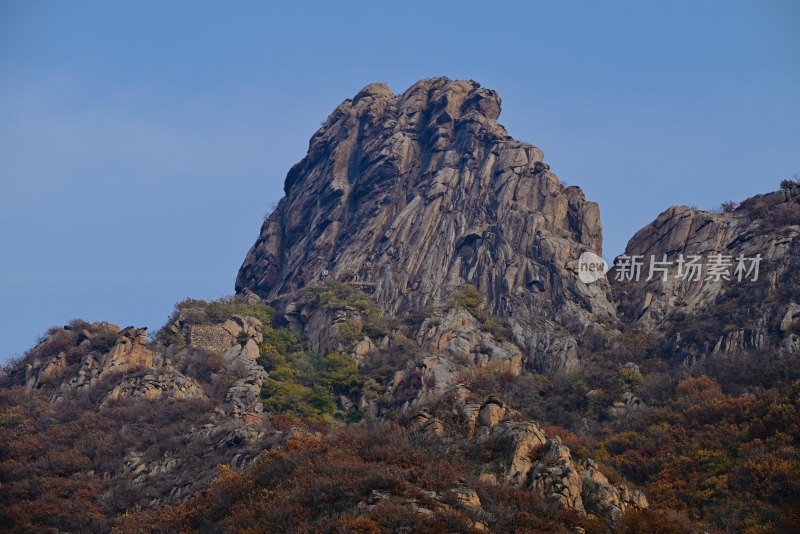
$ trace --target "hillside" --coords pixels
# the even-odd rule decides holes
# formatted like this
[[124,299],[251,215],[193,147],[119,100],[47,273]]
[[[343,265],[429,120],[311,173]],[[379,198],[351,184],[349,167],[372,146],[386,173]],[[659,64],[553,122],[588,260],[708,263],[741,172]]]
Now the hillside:
[[512,139],[499,123],[500,97],[475,82],[433,77],[396,95],[383,84],[371,84],[337,107],[311,139],[307,156],[287,173],[283,198],[263,225],[236,278],[235,295],[215,302],[186,299],[158,331],[77,320],[49,329],[21,360],[7,365],[0,379],[0,525],[12,532],[740,532],[795,532],[800,526],[800,184],[785,180],[781,189],[711,213],[687,207],[671,207],[631,238],[624,256],[657,259],[713,255],[761,257],[759,276],[681,279],[672,275],[626,280],[617,266],[595,284],[579,280],[579,259],[584,252],[603,253],[599,208],[576,186],[563,186],[535,146]]

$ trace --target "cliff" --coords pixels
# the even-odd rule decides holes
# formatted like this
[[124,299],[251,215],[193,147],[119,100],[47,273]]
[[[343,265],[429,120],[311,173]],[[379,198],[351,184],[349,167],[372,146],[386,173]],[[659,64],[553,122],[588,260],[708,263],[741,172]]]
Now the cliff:
[[[0,374],[0,523],[15,531],[56,532],[217,532],[602,532],[797,531],[800,453],[800,184],[785,180],[780,190],[711,212],[672,206],[634,235],[610,276],[588,283],[577,276],[581,254],[603,252],[599,210],[578,188],[561,185],[535,146],[512,139],[499,123],[500,97],[474,82],[433,77],[396,95],[383,84],[371,84],[337,107],[310,142],[308,153],[286,176],[283,198],[265,221],[236,278],[236,296],[210,302],[186,299],[153,337],[145,329],[77,320],[49,330],[28,353]],[[727,257],[728,272],[714,277],[711,257]],[[639,275],[629,277],[621,263],[641,259]],[[701,263],[698,276],[680,276],[695,256]],[[663,261],[668,272],[649,273],[652,260]],[[740,256],[747,272],[736,272]]]
[[[787,180],[781,190],[747,199],[737,206],[728,205],[727,209],[711,212],[685,207],[670,207],[633,236],[627,245],[625,255],[641,257],[644,263],[640,280],[619,280],[619,269],[611,273],[612,285],[626,317],[636,327],[665,333],[676,357],[685,363],[711,355],[752,351],[800,352],[800,337],[795,326],[800,314],[800,186]],[[658,262],[665,258],[669,266],[669,273],[655,272],[650,281],[649,265],[653,259]],[[699,270],[692,272],[688,261],[694,257]],[[715,262],[720,268],[710,267]]]
[[266,220],[237,277],[236,291],[251,290],[282,309],[298,299],[298,290],[328,278],[358,286],[370,294],[386,314],[397,316],[445,304],[454,291],[472,284],[486,297],[485,310],[509,324],[516,340],[526,348],[526,363],[539,370],[553,371],[577,365],[574,334],[592,322],[602,322],[615,315],[605,283],[589,286],[576,282],[577,257],[585,250],[601,253],[602,233],[598,207],[576,187],[565,187],[549,169],[538,147],[512,139],[498,122],[500,96],[474,82],[434,78],[418,82],[398,96],[382,84],[371,84],[336,108],[310,142],[307,156],[289,171],[284,188],[286,195]]

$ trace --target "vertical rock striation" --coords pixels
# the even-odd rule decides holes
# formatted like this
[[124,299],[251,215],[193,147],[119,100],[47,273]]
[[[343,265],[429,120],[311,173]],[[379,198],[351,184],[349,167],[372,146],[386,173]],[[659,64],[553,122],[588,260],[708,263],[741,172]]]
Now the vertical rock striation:
[[527,364],[542,371],[568,368],[576,363],[574,334],[590,322],[614,316],[605,282],[586,286],[574,276],[578,257],[585,250],[601,253],[602,240],[598,206],[586,200],[579,187],[565,187],[549,169],[538,147],[512,139],[498,122],[500,97],[476,82],[434,78],[418,82],[398,96],[384,84],[371,84],[337,107],[310,142],[307,156],[288,172],[284,188],[286,195],[266,221],[239,271],[236,292],[251,290],[280,307],[298,298],[298,291],[327,277],[354,284],[371,294],[387,314],[398,315],[446,303],[454,289],[474,284],[486,298],[486,311],[505,320],[528,353]]
[[[800,184],[790,182],[781,190],[747,199],[736,208],[730,207],[727,212],[709,212],[682,206],[669,208],[633,236],[626,247],[626,256],[641,257],[644,264],[639,280],[619,280],[614,271],[610,277],[616,300],[620,302],[623,315],[637,327],[665,331],[682,363],[691,363],[698,357],[748,351],[771,351],[800,352],[800,327],[795,325],[795,310],[800,299]],[[649,265],[654,257],[657,262],[665,259],[671,267],[668,275],[649,276]],[[716,258],[727,263],[723,276],[717,276],[709,268]],[[684,262],[693,257],[697,257],[701,269],[695,276]],[[759,257],[757,271],[752,262]],[[739,274],[740,257],[744,268]]]

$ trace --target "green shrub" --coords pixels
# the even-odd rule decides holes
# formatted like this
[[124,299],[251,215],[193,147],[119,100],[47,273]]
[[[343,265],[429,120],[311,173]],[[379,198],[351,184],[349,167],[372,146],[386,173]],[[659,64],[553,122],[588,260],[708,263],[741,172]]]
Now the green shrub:
[[350,358],[345,355],[331,355],[320,362],[315,361],[304,353],[297,353],[284,362],[274,364],[262,389],[265,407],[276,412],[290,412],[321,421],[326,420],[335,410],[335,396],[341,394],[352,394],[360,391],[361,381],[353,362],[349,366],[343,358]]
[[452,295],[452,306],[457,307],[464,308],[476,317],[483,311],[480,308],[483,302],[483,298],[478,289],[473,286],[469,286],[455,291]]
[[156,333],[155,340],[166,346],[173,346],[180,350],[186,347],[186,341],[184,337],[178,333],[174,332],[167,327],[163,327]]
[[191,324],[200,324],[221,323],[235,315],[248,316],[256,318],[264,325],[272,325],[274,314],[272,309],[264,303],[247,303],[242,296],[224,298],[214,301],[208,301],[193,299],[186,299],[176,304],[175,319],[179,316],[185,322]]
[[323,358],[322,365],[322,377],[323,383],[329,387],[336,395],[351,395],[360,392],[363,384],[360,374],[353,358],[348,355],[340,353],[332,353]]
[[265,407],[271,411],[293,413],[319,421],[326,421],[335,411],[335,398],[340,395],[357,396],[361,394],[364,388],[364,381],[353,359],[348,355],[340,353],[333,353],[321,358],[316,354],[305,351],[294,334],[283,329],[269,328],[258,361],[269,373],[261,392]]
[[359,289],[335,280],[326,280],[323,285],[313,286],[306,289],[306,298],[324,310],[333,311],[351,310],[359,314],[363,321],[363,326],[359,328],[353,325],[346,327],[340,327],[340,333],[343,341],[350,342],[366,335],[373,339],[378,340],[389,333],[389,321],[382,313],[380,309],[369,296]]
[[285,354],[303,351],[303,344],[299,337],[293,332],[285,328],[275,328],[271,326],[266,326],[262,329],[263,341],[259,348],[262,356],[268,354]]

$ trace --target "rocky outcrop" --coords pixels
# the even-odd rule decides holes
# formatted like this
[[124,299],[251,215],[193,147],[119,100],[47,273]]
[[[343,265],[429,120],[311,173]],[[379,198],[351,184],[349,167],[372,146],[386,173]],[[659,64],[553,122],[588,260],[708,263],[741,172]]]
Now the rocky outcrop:
[[[625,485],[613,486],[590,459],[576,460],[557,435],[546,440],[543,430],[534,422],[515,422],[502,418],[504,409],[495,402],[488,401],[481,410],[480,425],[475,438],[479,443],[490,443],[492,449],[504,452],[501,462],[504,478],[513,483],[529,488],[547,502],[551,502],[567,510],[583,514],[589,513],[614,519],[626,510],[648,508],[647,500],[641,492],[629,490]],[[489,418],[484,417],[488,407],[494,415]]]
[[[114,479],[108,486],[108,492],[134,491],[123,499],[135,497],[138,505],[147,506],[180,502],[207,484],[215,475],[219,463],[241,470],[256,460],[268,439],[274,443],[286,438],[279,432],[267,433],[260,391],[268,373],[256,362],[263,337],[261,321],[249,316],[234,315],[221,323],[196,325],[179,319],[167,327],[176,342],[168,347],[149,342],[145,328],[121,328],[109,323],[84,323],[76,321],[62,328],[51,329],[46,338],[32,350],[18,379],[27,395],[40,395],[52,403],[75,399],[88,399],[102,416],[125,406],[144,411],[164,409],[164,402],[182,402],[191,413],[183,415],[179,407],[171,422],[182,433],[170,436],[160,457],[152,457],[152,443],[144,439],[143,450],[130,450],[116,470],[107,474]],[[180,424],[181,418],[192,418],[191,424]],[[121,434],[129,431],[124,423],[119,430]]]
[[[85,389],[101,378],[116,373],[122,373],[140,367],[160,367],[162,364],[148,346],[147,329],[128,327],[122,330],[116,325],[103,322],[91,324],[79,331],[68,325],[61,329],[53,329],[48,337],[34,351],[25,368],[25,379],[26,391],[30,393],[49,383],[50,387],[60,386],[61,391]],[[62,348],[57,355],[43,358],[39,355],[43,352],[47,354],[53,345]],[[56,402],[60,395],[55,393],[52,398]]]
[[239,315],[233,315],[223,322],[212,324],[197,324],[190,322],[191,307],[187,307],[168,328],[174,334],[186,340],[189,347],[199,348],[220,356],[223,366],[237,378],[228,388],[225,396],[226,414],[249,425],[260,425],[263,421],[263,405],[260,395],[261,389],[268,375],[264,368],[255,361],[260,355],[260,345],[264,340],[262,323],[254,317]]
[[[626,246],[625,258],[642,257],[643,265],[639,281],[625,279],[618,265],[623,258],[617,258],[617,267],[610,274],[616,298],[621,303],[626,317],[638,327],[666,332],[685,361],[701,356],[777,348],[791,341],[790,325],[794,319],[793,303],[799,300],[797,274],[800,267],[800,185],[790,184],[782,190],[748,199],[736,208],[713,213],[686,207],[672,207],[660,214],[655,221],[637,232]],[[668,274],[656,270],[650,277],[651,258],[660,261],[667,260]],[[695,336],[685,325],[701,321],[705,332]],[[725,266],[719,270],[725,275],[717,276],[710,265],[721,262]],[[701,268],[694,272],[688,262],[694,256]]]
[[122,399],[145,399],[149,400],[164,399],[192,399],[207,398],[206,393],[197,381],[178,372],[173,366],[172,362],[153,352],[147,338],[147,329],[130,327],[121,330],[115,325],[102,323],[103,332],[93,334],[86,329],[78,338],[79,344],[87,348],[91,347],[91,340],[98,335],[108,335],[117,332],[115,343],[108,352],[92,351],[83,356],[75,374],[62,382],[57,390],[51,396],[52,402],[58,402],[66,396],[78,393],[87,393],[103,381],[111,381],[110,389],[104,394],[100,407],[106,406],[110,402]]
[[[231,421],[217,421],[192,430],[182,437],[184,444],[182,449],[169,449],[159,458],[150,458],[138,451],[128,452],[115,475],[119,479],[118,484],[127,484],[146,499],[145,504],[149,506],[172,503],[179,503],[207,485],[217,473],[217,466],[222,462],[237,470],[241,470],[252,464],[260,455],[266,435],[263,430],[237,424]],[[272,436],[273,441],[279,437]]]
[[441,398],[445,393],[456,381],[461,367],[455,363],[442,356],[428,356],[417,362],[415,366],[396,371],[393,378],[387,386],[385,396],[391,401],[407,396],[408,392],[413,392],[413,398],[405,401],[400,409],[404,411],[408,409],[423,406]]
[[439,437],[443,437],[445,433],[445,427],[441,420],[431,415],[431,413],[426,409],[424,409],[413,418],[409,425],[409,429],[413,432],[422,433]]
[[547,500],[567,509],[582,513],[589,513],[615,519],[622,513],[629,509],[641,509],[649,507],[645,495],[637,490],[630,491],[625,485],[614,486],[598,469],[592,459],[574,460],[568,447],[564,446],[558,436],[554,436],[547,441],[544,454],[530,472],[532,490]]
[[[267,377],[267,372],[254,359],[258,356],[257,345],[255,357],[248,348],[254,341],[252,337],[242,344],[235,345],[226,351],[223,356],[229,367],[235,369],[241,377],[228,389],[225,399],[229,406],[228,414],[237,419],[241,420],[247,424],[257,425],[263,423],[263,405],[260,394],[262,386]],[[254,318],[247,319],[258,322]],[[260,322],[258,333],[260,337]]]
[[[257,318],[241,315],[233,315],[223,322],[215,323],[194,323],[191,318],[192,310],[191,306],[187,306],[167,328],[175,336],[182,340],[192,348],[197,348],[220,356],[222,365],[236,377],[234,383],[228,387],[225,397],[226,414],[249,425],[260,425],[263,421],[263,405],[260,395],[261,389],[268,374],[256,360],[260,354],[260,345],[264,341],[262,324]],[[250,294],[250,301],[258,298]],[[180,358],[182,353],[178,353],[175,357]]]
[[262,330],[264,326],[256,318],[234,315],[221,323],[214,324],[202,323],[198,324],[194,323],[187,317],[191,312],[191,307],[181,312],[175,320],[167,327],[172,334],[183,339],[188,345],[206,350],[215,353],[223,353],[237,345],[242,345],[251,359],[257,358],[259,354],[259,346],[263,340]]
[[[237,277],[236,291],[250,290],[294,314],[299,290],[329,277],[357,286],[370,294],[387,314],[396,315],[446,303],[454,290],[466,285],[476,286],[487,297],[486,312],[504,319],[539,370],[553,371],[574,364],[574,331],[614,316],[605,282],[585,286],[575,275],[578,257],[585,249],[600,253],[602,242],[598,208],[576,187],[564,187],[544,162],[539,148],[512,139],[497,121],[501,103],[497,94],[473,82],[435,78],[418,82],[398,96],[382,84],[371,84],[337,108],[310,141],[308,155],[288,172],[284,188],[286,195],[265,222]],[[313,328],[306,329],[309,338],[319,337]]]
[[448,492],[440,492],[425,490],[419,490],[421,498],[413,498],[396,495],[387,491],[373,490],[368,498],[357,505],[357,509],[363,513],[368,514],[381,504],[389,504],[400,508],[407,514],[417,514],[424,517],[434,515],[434,511],[451,510],[452,506],[447,502],[454,500],[460,508],[470,513],[462,519],[466,524],[462,526],[474,532],[482,532],[488,530],[485,524],[478,520],[472,520],[469,516],[479,516],[482,512],[480,499],[475,490],[465,486],[455,486]]
[[148,347],[149,343],[147,337],[147,328],[140,328],[128,327],[121,331],[115,345],[103,361],[103,368],[107,368],[121,366],[136,366],[153,367],[153,351]]
[[[62,385],[62,391],[87,389],[103,377],[116,373],[124,373],[138,367],[161,367],[161,361],[154,361],[154,355],[148,344],[146,328],[127,327],[119,332],[115,344],[110,351],[104,354],[92,352],[84,357],[78,370],[77,376]],[[116,325],[108,325],[110,331],[120,330]]]
[[[342,342],[343,332],[360,330],[365,322],[356,308],[348,307],[335,310],[326,310],[303,301],[290,303],[285,310],[285,317],[294,331],[302,333],[307,339],[311,350],[322,353],[339,352],[348,352],[355,347]],[[361,353],[366,347],[362,346],[358,349]]]
[[491,363],[497,368],[517,376],[522,372],[524,356],[517,345],[505,340],[498,340],[496,336],[486,331],[479,321],[464,309],[449,309],[424,321],[419,330],[416,341],[423,350],[433,353],[440,353],[449,358],[462,360],[467,359],[467,363],[480,367],[485,367]]
[[[259,392],[268,374],[256,361],[260,353],[259,345],[263,342],[262,323],[253,317],[234,315],[220,324],[191,324],[179,319],[167,327],[189,346],[177,345],[169,347],[170,358],[154,351],[147,337],[147,329],[130,327],[123,329],[109,323],[93,323],[77,333],[72,326],[52,330],[49,336],[34,350],[25,367],[23,379],[27,393],[45,389],[52,402],[57,402],[66,395],[87,393],[97,386],[107,387],[100,406],[119,399],[194,399],[207,397],[206,391],[195,379],[180,372],[175,364],[190,357],[190,350],[202,349],[207,354],[220,356],[220,366],[235,378],[224,399],[229,407],[228,414],[249,424],[260,424],[263,410]],[[53,345],[62,348],[57,354],[43,357],[39,354],[49,353]],[[224,349],[216,352],[211,348]]]
[[800,323],[800,305],[793,302],[790,302],[787,307],[786,312],[781,320],[779,328],[780,332],[789,332],[796,327],[797,324]]
[[262,332],[263,326],[260,321],[252,317],[246,317],[235,315],[222,324],[222,328],[228,332],[235,343],[241,346],[242,355],[251,360],[255,360],[259,355],[259,346],[263,341],[263,336]]
[[200,385],[194,380],[179,373],[173,372],[160,373],[155,372],[137,376],[127,376],[123,378],[110,390],[101,406],[107,404],[107,402],[124,398],[153,400],[162,399],[186,399],[207,398],[206,394]]
[[449,416],[424,409],[411,419],[408,426],[411,431],[441,437],[461,434],[482,451],[481,456],[490,460],[483,466],[481,480],[494,483],[503,481],[528,489],[545,501],[567,510],[583,515],[592,514],[614,520],[627,510],[648,508],[648,502],[643,493],[623,485],[613,485],[590,458],[576,459],[557,435],[548,438],[538,423],[520,420],[520,415],[507,407],[501,399],[491,396],[480,402],[469,400],[470,394],[463,386],[455,386],[449,390],[446,396],[461,414],[461,425],[450,428],[445,424]]
[[[464,378],[464,374],[487,368],[494,372],[517,376],[524,372],[526,359],[522,350],[515,344],[504,339],[498,339],[498,334],[487,331],[486,327],[467,310],[460,308],[448,308],[437,312],[422,322],[415,335],[415,341],[424,355],[414,366],[397,370],[386,388],[385,397],[389,404],[396,405],[397,398],[405,398],[400,411],[419,409],[440,399]],[[386,344],[392,345],[395,340],[389,339]],[[413,392],[413,398],[408,399],[409,392]]]

